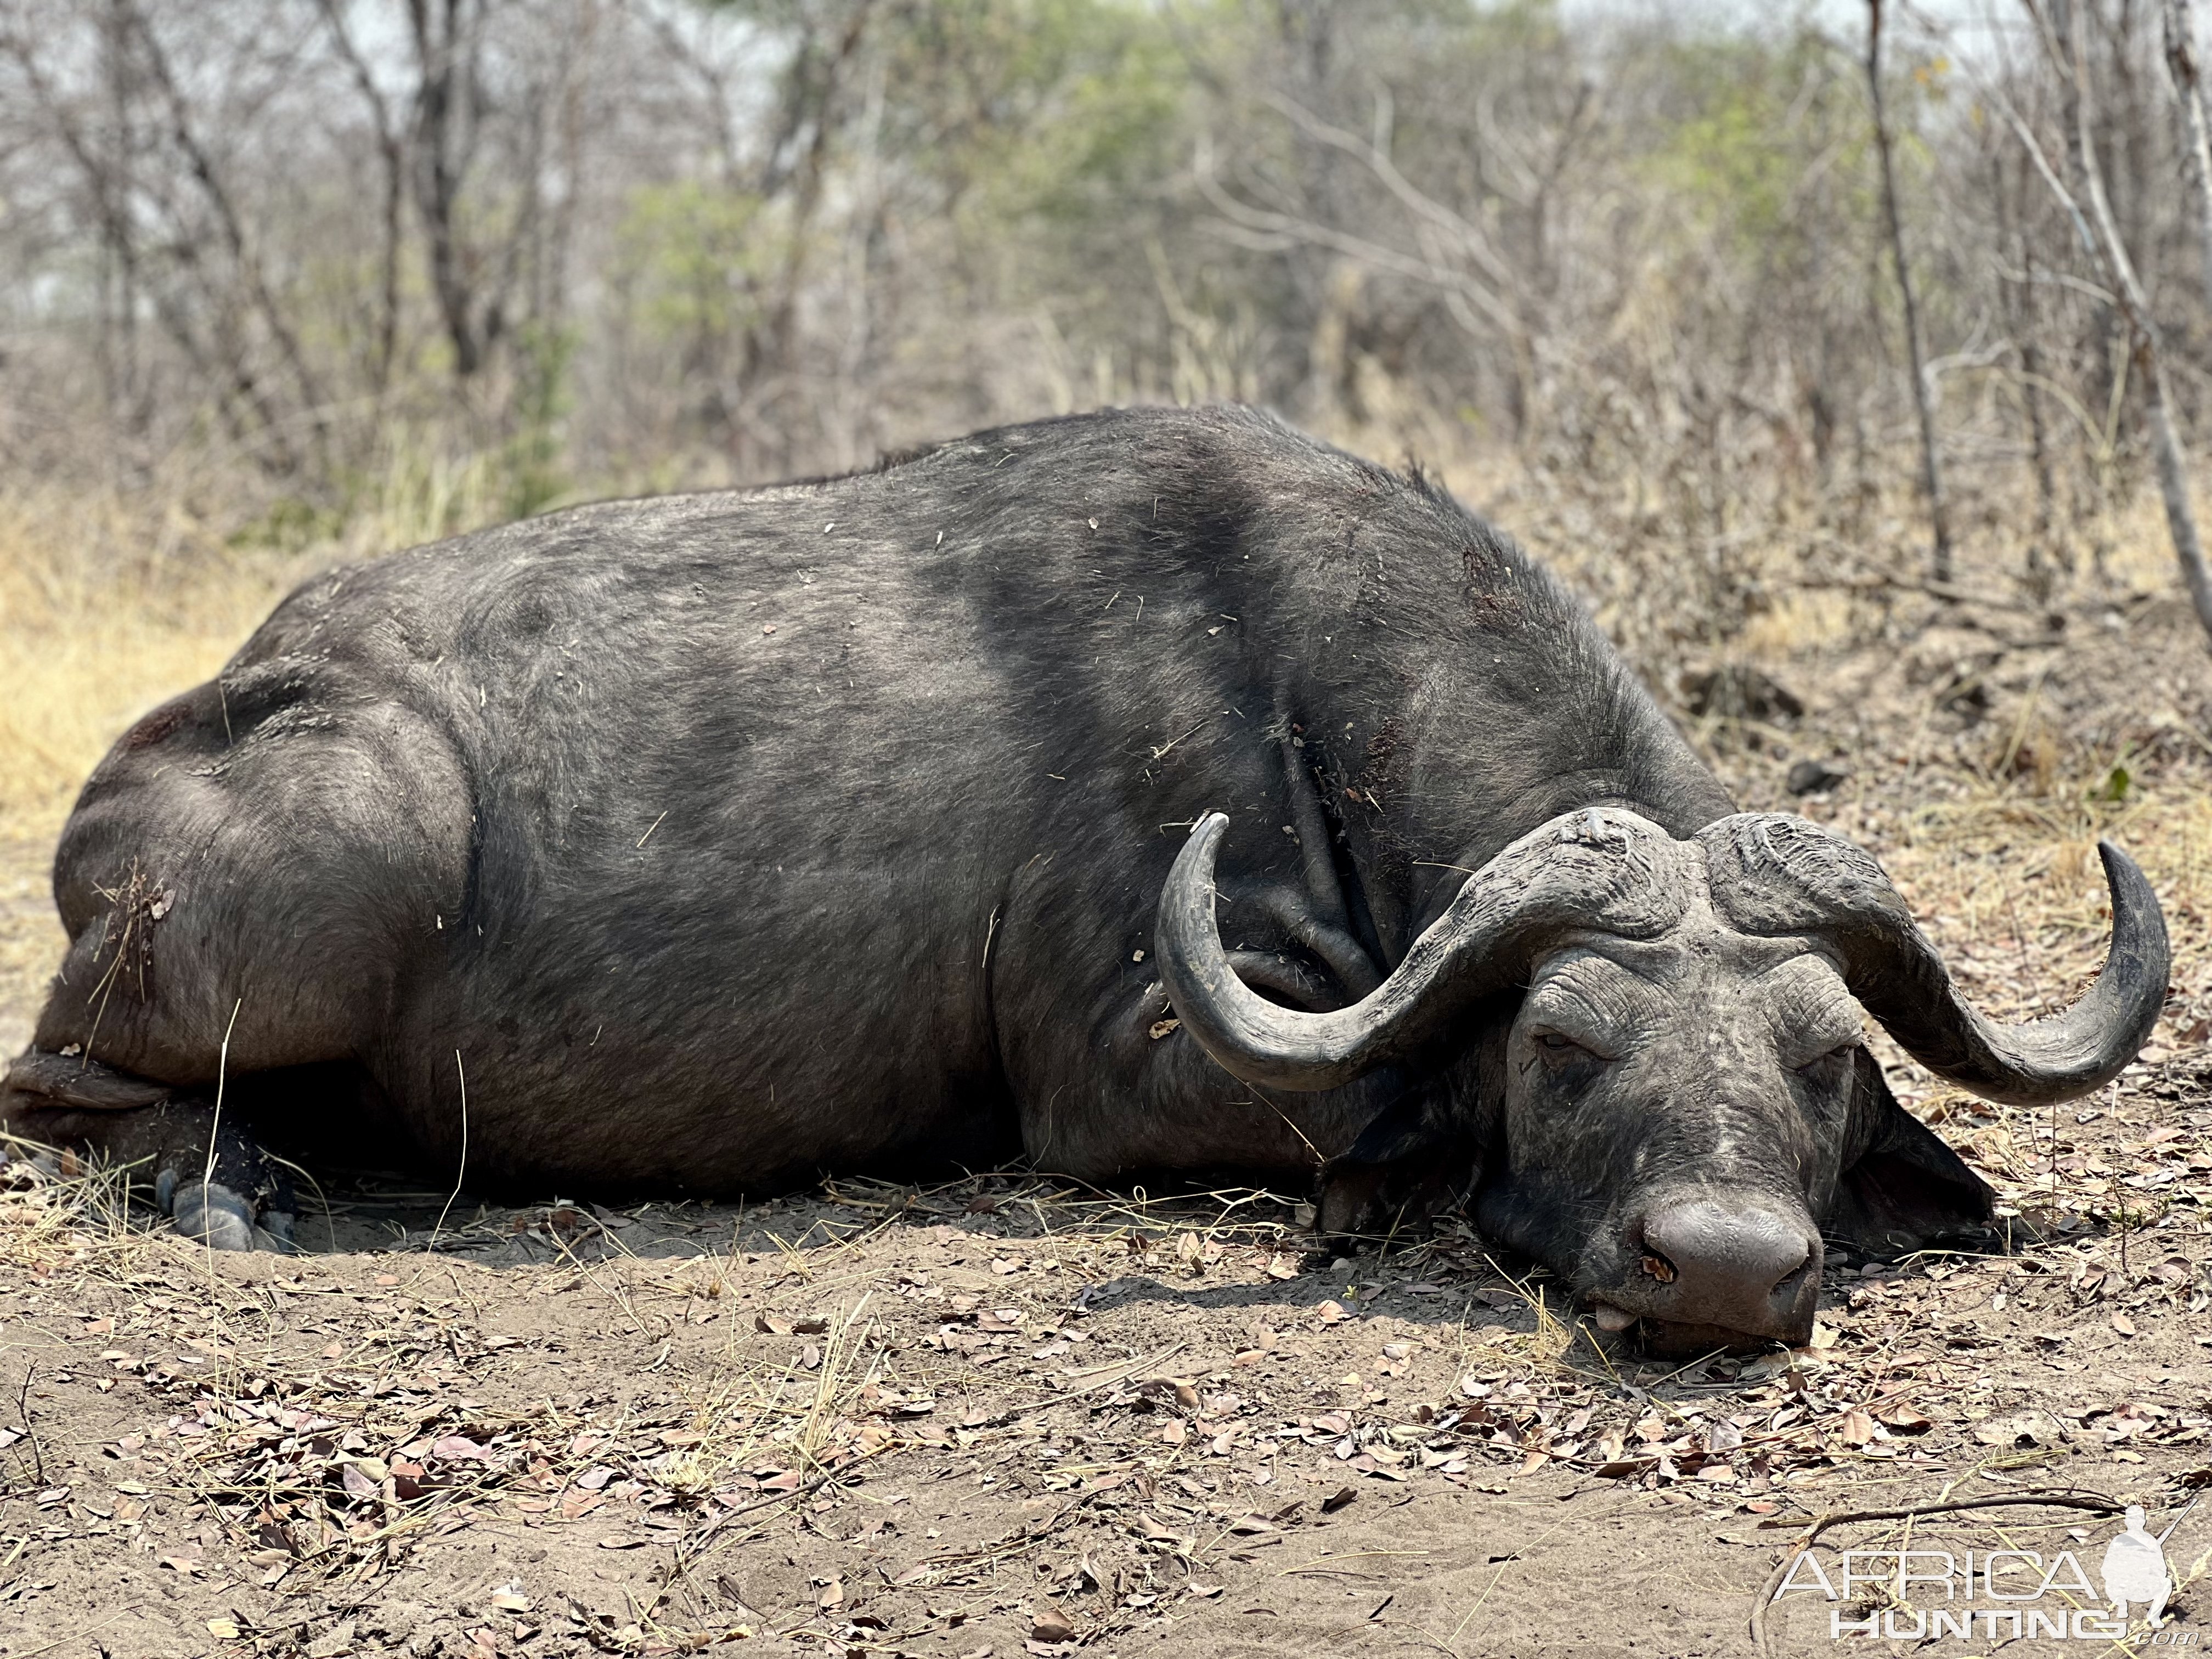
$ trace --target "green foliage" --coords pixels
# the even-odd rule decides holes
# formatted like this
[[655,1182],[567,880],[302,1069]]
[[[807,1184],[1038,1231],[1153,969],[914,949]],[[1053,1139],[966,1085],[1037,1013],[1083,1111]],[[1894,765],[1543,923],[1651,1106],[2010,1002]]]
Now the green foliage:
[[271,501],[264,511],[231,533],[226,544],[240,550],[263,550],[291,554],[331,538],[342,532],[350,515],[350,506],[313,501],[297,495],[284,495]]
[[544,510],[568,492],[569,484],[563,465],[562,418],[568,410],[568,374],[576,345],[573,331],[538,325],[522,330],[513,348],[516,383],[512,400],[513,431],[501,452],[507,516],[520,518]]
[[757,283],[779,250],[757,195],[706,181],[684,179],[640,185],[631,192],[617,234],[618,279],[630,292],[634,319],[659,338],[680,342],[732,338],[757,319]]
[[1876,206],[1865,163],[1872,147],[1861,93],[1832,45],[1808,30],[1800,30],[1778,46],[1757,38],[1711,36],[1679,39],[1665,47],[1671,91],[1691,103],[1650,154],[1650,178],[1684,205],[1695,228],[1723,240],[1730,253],[1742,255],[1796,244],[1802,237],[1805,188],[1811,164],[1820,161],[1832,188],[1829,229],[1841,237],[1870,234]]

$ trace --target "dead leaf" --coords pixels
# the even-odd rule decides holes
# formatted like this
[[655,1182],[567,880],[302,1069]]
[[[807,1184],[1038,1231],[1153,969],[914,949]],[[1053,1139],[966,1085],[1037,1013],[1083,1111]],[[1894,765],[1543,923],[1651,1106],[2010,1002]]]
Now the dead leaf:
[[2131,1317],[2125,1311],[2116,1310],[2112,1314],[2110,1322],[2114,1330],[2124,1336],[2133,1337],[2137,1334],[2137,1328]]
[[1323,1514],[1333,1514],[1349,1505],[1356,1500],[1358,1494],[1353,1487],[1346,1485],[1322,1500],[1320,1507]]
[[1875,1438],[1876,1426],[1872,1418],[1863,1409],[1855,1407],[1843,1413],[1837,1425],[1838,1436],[1846,1445],[1864,1446]]
[[1030,1632],[1031,1638],[1041,1643],[1056,1644],[1073,1640],[1076,1633],[1074,1626],[1065,1613],[1056,1607],[1048,1606],[1035,1615]]

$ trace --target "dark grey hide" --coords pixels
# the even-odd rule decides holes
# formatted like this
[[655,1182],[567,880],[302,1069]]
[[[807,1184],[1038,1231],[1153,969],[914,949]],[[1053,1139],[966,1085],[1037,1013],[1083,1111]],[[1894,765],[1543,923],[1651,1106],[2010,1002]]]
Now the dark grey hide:
[[[1916,934],[1870,864],[1838,854],[1800,820],[1743,820],[1574,602],[1503,538],[1441,495],[1237,409],[1110,412],[977,434],[872,473],[800,486],[600,504],[333,571],[289,598],[217,678],[142,719],[94,774],[60,843],[55,890],[72,944],[30,1050],[10,1070],[0,1109],[17,1133],[147,1159],[187,1233],[237,1245],[283,1235],[292,1201],[262,1144],[334,1163],[457,1170],[465,1078],[469,1182],[523,1190],[730,1194],[788,1188],[831,1169],[915,1175],[1015,1158],[1093,1180],[1221,1169],[1322,1187],[1330,1231],[1376,1231],[1470,1196],[1486,1228],[1555,1267],[1612,1322],[1753,1336],[1802,1334],[1824,1226],[1891,1249],[1979,1224],[1987,1191],[1887,1095],[1845,997],[1899,971]],[[1278,1022],[1416,1006],[1334,1070],[1229,1037],[1191,975],[1218,917],[1213,965]],[[2115,891],[2134,972],[2063,1088],[2093,1086],[2140,1042],[2156,904]],[[1998,1092],[2022,1075],[2007,1034],[1945,1015],[1948,979],[1928,955],[1919,1045]],[[1493,859],[1518,848],[1512,883],[1552,886],[1413,986]],[[1746,864],[1743,833],[1818,855]],[[1604,878],[1628,847],[1666,879]],[[1732,1046],[1697,1048],[1723,1002]],[[221,1073],[226,1128],[210,1149],[210,1103]]]

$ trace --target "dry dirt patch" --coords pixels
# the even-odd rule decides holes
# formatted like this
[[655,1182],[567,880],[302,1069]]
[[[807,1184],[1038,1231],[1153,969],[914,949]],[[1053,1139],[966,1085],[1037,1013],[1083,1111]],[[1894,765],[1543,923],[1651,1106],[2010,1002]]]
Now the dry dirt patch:
[[[2202,1223],[2177,1206],[2119,1237],[2087,1230],[2001,1260],[1951,1259],[1832,1273],[1820,1345],[1800,1353],[1664,1369],[1601,1353],[1555,1318],[1543,1278],[1510,1279],[1457,1227],[1390,1256],[1305,1256],[1291,1204],[1244,1192],[1147,1203],[1017,1175],[929,1192],[853,1186],[750,1210],[461,1207],[465,1225],[383,1253],[221,1257],[116,1224],[115,1195],[90,1177],[52,1182],[18,1162],[6,1197],[0,1614],[6,1653],[666,1653],[722,1644],[756,1652],[1740,1652],[1750,1601],[1796,1528],[1820,1511],[2064,1486],[2169,1501],[2208,1474]],[[1784,1603],[1784,1650],[1826,1649],[1826,1607]],[[358,1193],[348,1225],[407,1230],[412,1200]],[[2109,1156],[2130,1146],[2149,1096],[2107,1106]],[[2212,1537],[2192,1516],[2172,1546],[2185,1572]],[[2212,1115],[2198,1110],[2172,1154],[2201,1158]]]

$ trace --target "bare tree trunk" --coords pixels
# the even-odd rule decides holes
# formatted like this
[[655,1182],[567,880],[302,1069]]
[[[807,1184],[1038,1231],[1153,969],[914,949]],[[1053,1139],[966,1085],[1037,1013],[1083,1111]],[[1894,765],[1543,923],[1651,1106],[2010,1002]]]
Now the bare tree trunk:
[[333,45],[351,75],[370,112],[375,131],[384,183],[382,213],[379,312],[372,382],[380,398],[388,391],[396,356],[400,303],[400,276],[406,182],[405,146],[387,101],[346,27],[341,0],[320,0],[320,8]]
[[2196,58],[2196,40],[2190,0],[2164,0],[2162,9],[2165,58],[2179,111],[2185,177],[2195,198],[2196,225],[2206,303],[2212,307],[2212,137],[2208,137],[2208,112]]
[[[256,448],[276,472],[289,472],[295,465],[274,403],[253,372],[243,348],[226,350],[203,340],[186,307],[155,285],[148,295],[155,316],[179,352],[211,390],[216,410],[232,440],[242,448]],[[55,136],[82,175],[104,240],[130,261],[134,280],[128,295],[135,299],[138,246],[129,194],[132,184],[127,155],[119,161],[104,154],[95,135],[86,132],[41,65],[26,37],[12,33],[0,34],[0,43],[15,61]],[[174,250],[182,265],[193,274],[210,309],[222,317],[227,300],[219,280],[200,275],[197,244],[186,238]],[[117,0],[111,11],[112,50],[124,54],[135,33],[129,0]],[[128,101],[133,93],[112,82],[110,97]],[[115,76],[130,76],[128,64],[110,66]]]
[[2185,463],[2171,413],[2171,402],[2160,340],[2147,294],[2111,209],[2088,120],[2087,69],[2079,9],[2070,19],[2072,65],[2079,92],[2077,105],[2078,138],[2087,195],[2112,266],[2116,295],[2132,335],[2132,355],[2144,382],[2146,412],[2161,496],[2178,562],[2198,618],[2212,643],[2212,580],[2189,495]]
[[1869,0],[1869,25],[1866,62],[1886,219],[1905,319],[1910,371],[1921,437],[1923,489],[1929,506],[1932,535],[1930,573],[1932,580],[1947,584],[1953,577],[1952,544],[1920,317],[1905,244],[1894,173],[1892,137],[1888,125],[1881,65],[1883,0]]
[[2165,369],[2154,331],[2138,325],[2134,345],[2137,365],[2146,380],[2146,420],[2149,426],[2161,499],[2179,563],[2195,611],[2212,644],[2212,586],[2200,533],[2191,503],[2180,443],[2172,421]]
[[[133,162],[133,102],[126,23],[112,4],[100,32],[112,133],[105,181],[94,180],[94,193],[101,199],[100,245],[103,266],[100,352],[110,429],[135,441],[144,438],[152,413],[140,399],[140,358],[137,323],[140,301],[137,247],[129,219]],[[118,442],[112,452],[119,458],[123,447]]]
[[[328,436],[326,404],[318,379],[308,362],[298,333],[270,286],[259,249],[247,234],[244,216],[211,153],[198,137],[187,98],[148,18],[130,4],[119,4],[138,39],[153,84],[160,90],[167,111],[172,137],[191,174],[213,211],[233,267],[253,310],[258,313],[289,373],[303,404],[306,424],[319,455],[325,452]],[[284,471],[292,466],[289,442],[281,442]],[[281,439],[274,410],[267,416],[272,438]]]
[[2117,311],[2130,329],[2132,360],[2142,380],[2146,417],[2160,489],[2178,564],[2197,617],[2212,645],[2212,580],[2188,490],[2185,460],[2171,412],[2171,401],[2159,334],[2148,299],[2108,199],[2092,132],[2086,55],[2079,10],[2069,7],[2063,39],[2045,39],[2053,53],[2063,53],[2062,73],[2071,73],[2074,95],[2069,103],[2075,128],[2069,137],[2089,207],[2087,216],[2015,114],[2011,122],[2042,174],[2105,268]]
[[495,313],[479,325],[455,222],[462,176],[467,166],[469,112],[462,106],[472,97],[475,65],[468,0],[409,0],[408,16],[416,57],[417,87],[410,134],[416,207],[425,230],[431,284],[453,352],[455,378],[466,381],[483,366],[487,347],[498,327]]
[[2031,305],[2033,294],[2034,263],[2027,236],[2021,227],[2008,185],[2002,150],[1992,148],[1990,173],[1997,230],[2005,251],[2018,265],[2017,275],[1999,271],[1997,288],[2008,331],[2011,335],[2019,367],[2014,377],[2027,428],[2030,467],[2036,488],[2037,511],[2025,560],[2029,585],[2039,600],[2047,599],[2052,588],[2052,562],[2068,563],[2063,558],[2054,560],[2050,545],[2057,526],[2056,484],[2043,404],[2045,368]]
[[[763,319],[747,335],[741,378],[749,404],[757,397],[763,408],[773,408],[796,362],[799,307],[814,222],[823,204],[838,105],[870,18],[874,0],[855,0],[825,52],[811,39],[802,40],[790,74],[782,125],[786,138],[770,149],[761,191],[766,197],[789,186],[793,193],[788,245]],[[769,444],[779,467],[789,467],[796,434],[793,422],[772,418],[766,423],[773,435]],[[787,162],[780,154],[804,133],[807,137],[795,160]]]

